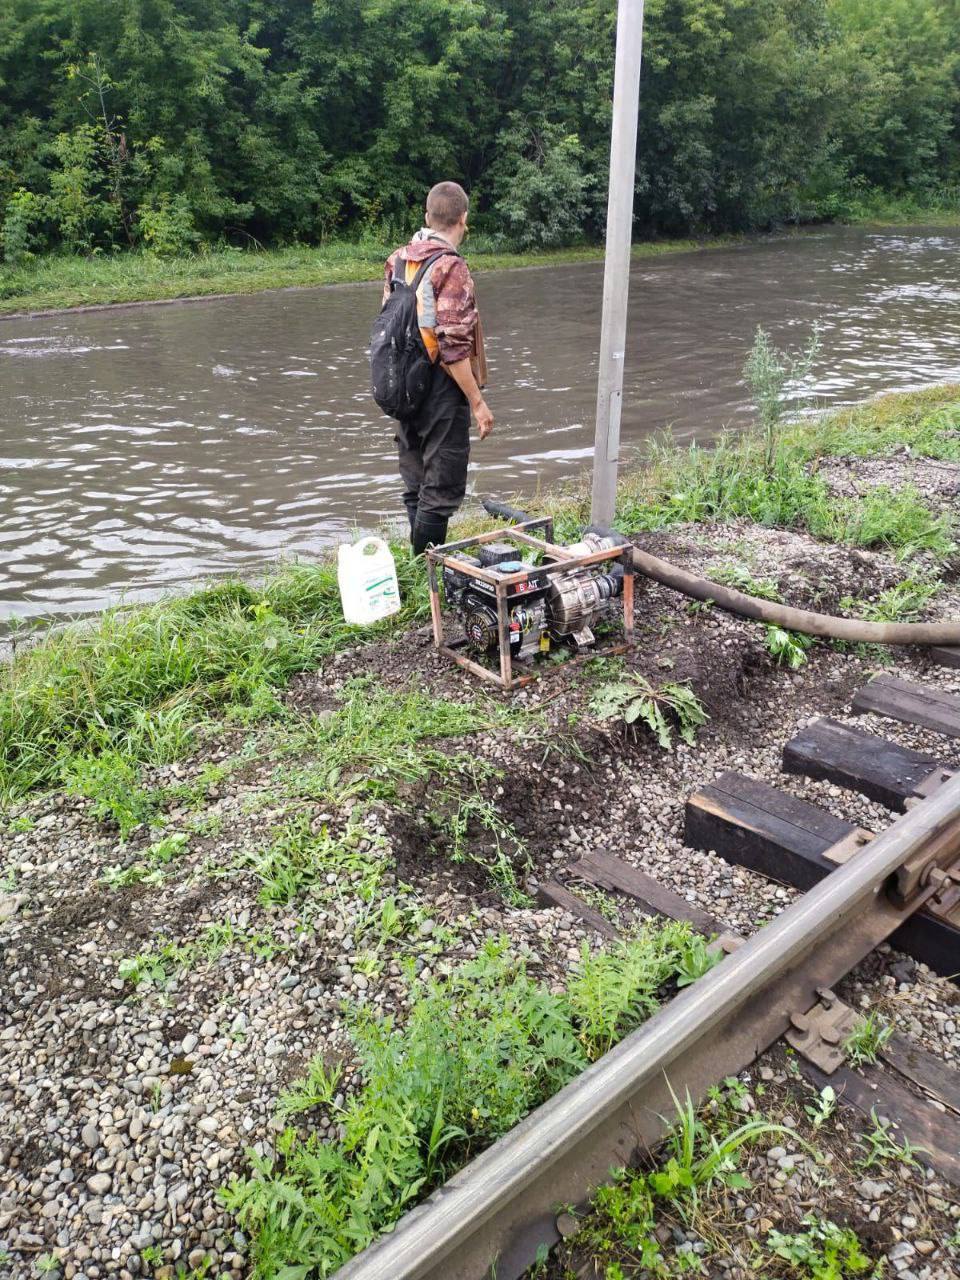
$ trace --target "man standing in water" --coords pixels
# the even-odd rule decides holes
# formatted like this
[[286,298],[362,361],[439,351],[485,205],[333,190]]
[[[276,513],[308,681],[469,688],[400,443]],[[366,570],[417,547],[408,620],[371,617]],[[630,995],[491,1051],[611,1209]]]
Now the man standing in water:
[[453,182],[442,182],[431,188],[426,200],[425,225],[408,244],[391,255],[385,266],[384,303],[389,297],[393,280],[411,284],[424,260],[441,254],[424,272],[417,289],[417,312],[421,336],[432,365],[426,397],[413,415],[398,422],[399,467],[415,556],[446,540],[448,522],[465,495],[470,446],[471,409],[482,441],[492,432],[494,419],[481,393],[487,379],[482,332],[476,304],[474,282],[458,249],[467,233],[469,201],[463,188]]

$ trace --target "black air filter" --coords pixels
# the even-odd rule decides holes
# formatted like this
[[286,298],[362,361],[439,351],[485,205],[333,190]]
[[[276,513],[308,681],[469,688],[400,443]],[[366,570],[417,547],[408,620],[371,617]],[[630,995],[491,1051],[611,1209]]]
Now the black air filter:
[[479,556],[481,567],[493,567],[503,562],[517,560],[517,548],[509,543],[502,543],[492,542],[479,545]]

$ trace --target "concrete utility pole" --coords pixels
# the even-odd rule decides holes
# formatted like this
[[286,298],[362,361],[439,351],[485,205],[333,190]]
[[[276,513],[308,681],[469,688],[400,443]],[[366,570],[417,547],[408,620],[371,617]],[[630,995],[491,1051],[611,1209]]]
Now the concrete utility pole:
[[622,402],[632,228],[644,0],[619,0],[618,14],[603,297],[591,517],[593,523],[609,524],[614,516]]

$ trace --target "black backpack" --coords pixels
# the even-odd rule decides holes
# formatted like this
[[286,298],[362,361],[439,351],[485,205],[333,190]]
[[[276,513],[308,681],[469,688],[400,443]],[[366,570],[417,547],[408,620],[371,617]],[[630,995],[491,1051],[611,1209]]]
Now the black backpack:
[[[424,259],[409,285],[394,270],[390,293],[372,326],[370,348],[370,360],[373,398],[384,413],[401,421],[413,415],[424,401],[433,366],[421,336],[417,307],[417,290],[426,272],[439,258],[456,251],[446,248]],[[405,262],[401,259],[397,265],[405,272]]]

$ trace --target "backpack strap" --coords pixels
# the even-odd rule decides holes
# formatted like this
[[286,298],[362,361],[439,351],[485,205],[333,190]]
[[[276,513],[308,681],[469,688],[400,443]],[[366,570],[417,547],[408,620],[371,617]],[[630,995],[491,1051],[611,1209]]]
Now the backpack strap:
[[418,288],[423,278],[432,265],[441,258],[445,256],[452,255],[458,257],[462,256],[456,250],[452,248],[443,249],[424,260],[417,271],[409,286],[415,292]]

